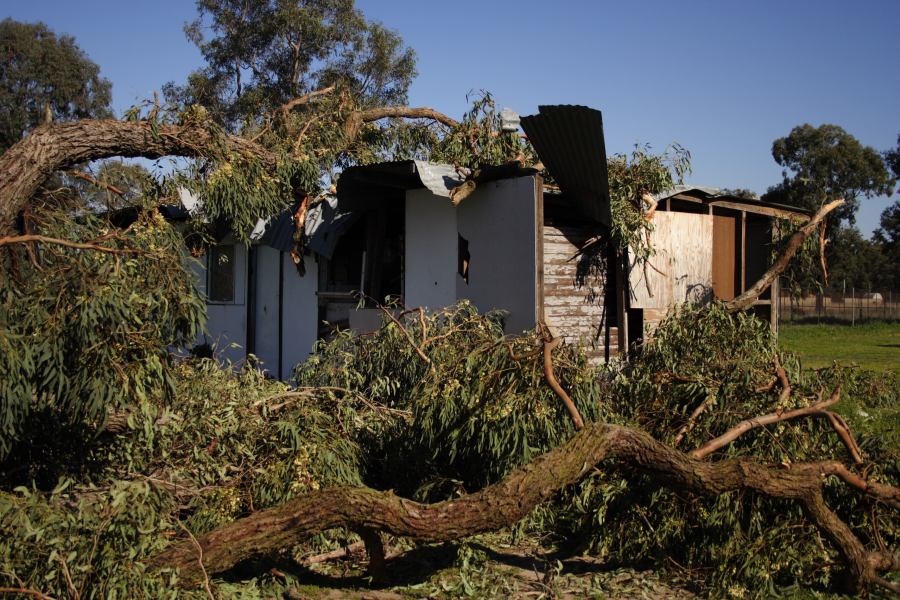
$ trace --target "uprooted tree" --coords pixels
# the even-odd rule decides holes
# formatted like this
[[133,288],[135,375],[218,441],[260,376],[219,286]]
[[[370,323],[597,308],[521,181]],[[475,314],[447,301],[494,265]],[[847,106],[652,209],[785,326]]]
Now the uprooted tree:
[[[895,473],[878,460],[892,452],[869,437],[858,443],[848,419],[831,409],[849,392],[840,377],[792,381],[771,345],[751,348],[706,348],[705,356],[728,355],[712,369],[694,368],[665,337],[678,334],[702,347],[701,334],[731,345],[764,338],[739,312],[764,291],[840,201],[834,199],[791,235],[770,271],[741,297],[693,320],[708,325],[691,332],[675,315],[639,369],[608,388],[580,394],[579,386],[595,386],[598,375],[582,365],[557,381],[553,391],[572,394],[577,410],[540,416],[543,431],[531,425],[491,456],[475,456],[493,432],[471,427],[471,415],[502,423],[548,404],[514,404],[515,399],[532,400],[554,376],[553,343],[540,339],[504,340],[501,330],[470,315],[427,318],[418,311],[388,321],[375,343],[393,344],[391,356],[366,340],[340,339],[334,352],[298,368],[299,391],[284,393],[276,406],[263,398],[260,411],[281,410],[292,400],[330,394],[377,415],[378,427],[365,438],[405,457],[441,456],[442,436],[454,422],[453,454],[440,463],[465,483],[438,503],[413,501],[425,482],[400,481],[386,465],[378,475],[335,477],[331,487],[303,487],[268,496],[264,511],[253,503],[166,547],[144,548],[148,564],[161,572],[176,566],[182,585],[199,584],[249,558],[272,556],[311,536],[339,526],[360,532],[378,571],[381,532],[423,541],[445,541],[512,526],[545,504],[583,495],[612,513],[616,507],[602,503],[620,493],[609,478],[627,471],[648,498],[664,487],[686,506],[682,495],[727,504],[737,498],[751,523],[761,498],[771,515],[781,508],[800,529],[808,525],[836,551],[845,568],[839,579],[857,593],[874,583],[897,591],[881,574],[898,568],[897,558],[883,541],[896,538],[895,512],[900,506]],[[286,208],[285,197],[313,195],[332,166],[393,156],[426,155],[466,167],[512,160],[531,165],[535,159],[524,140],[501,131],[489,97],[459,122],[427,107],[377,106],[329,70],[322,87],[282,101],[240,129],[197,106],[169,110],[154,101],[123,120],[87,120],[39,125],[0,157],[0,260],[3,266],[0,378],[4,458],[12,451],[16,436],[41,437],[29,413],[58,414],[102,428],[109,408],[126,409],[136,400],[142,408],[127,417],[149,432],[169,426],[147,399],[175,394],[167,345],[192,340],[203,307],[181,265],[180,240],[153,207],[172,197],[175,184],[189,185],[204,196],[205,222],[224,222],[243,240],[249,224]],[[147,195],[137,221],[123,229],[104,219],[77,213],[65,192],[44,185],[52,175],[94,160],[116,156],[154,158],[177,155],[197,160]],[[623,230],[642,236],[644,196],[673,181],[665,161],[653,160],[652,185],[641,184],[641,169],[621,158],[616,171],[630,194],[618,208],[634,212]],[[178,500],[194,501],[204,490],[173,484],[165,464],[146,478],[158,482]],[[338,382],[348,356],[375,357],[380,367],[354,381]],[[461,392],[469,368],[500,361],[503,367],[479,374],[479,392]],[[769,425],[790,427],[791,444],[769,443],[761,435]],[[565,420],[572,413],[588,422],[578,433]],[[384,380],[395,382],[373,400],[373,386]],[[77,592],[63,556],[64,583]],[[724,328],[742,334],[725,339],[712,334]],[[727,402],[741,409],[717,412],[715,404]],[[520,374],[511,383],[496,374],[508,371]],[[207,455],[216,451],[218,437],[204,446]],[[419,499],[440,499],[442,494],[419,493]],[[475,399],[473,406],[457,407],[462,398]],[[654,404],[654,411],[641,412],[642,403]],[[558,518],[565,529],[566,506]]]
[[[742,456],[720,461],[710,460],[707,452],[688,453],[657,440],[638,428],[600,422],[589,424],[563,444],[480,491],[429,505],[365,487],[332,487],[250,515],[191,540],[174,544],[150,560],[155,567],[177,566],[185,583],[202,581],[204,573],[222,573],[244,559],[277,552],[306,537],[338,526],[366,532],[383,532],[424,541],[450,540],[511,525],[606,463],[623,464],[652,476],[658,485],[705,497],[747,492],[796,502],[846,563],[846,584],[857,592],[876,582],[892,588],[879,574],[897,568],[896,557],[885,548],[871,548],[826,504],[827,489],[834,478],[875,504],[895,511],[900,505],[900,491],[867,475],[867,465],[837,460],[777,464]],[[258,166],[260,177],[279,173],[285,157],[253,141],[223,132],[190,117],[179,123],[159,124],[151,120],[123,121],[87,121],[41,126],[0,158],[0,206],[6,231],[13,234],[2,239],[5,246],[35,242],[27,232],[14,232],[15,218],[26,209],[49,174],[88,160],[116,155],[154,157],[168,155],[198,156],[233,164],[246,160]],[[834,431],[855,448],[849,428],[826,410],[841,394],[838,387],[830,400],[791,412],[789,405],[779,404],[771,415],[757,415],[721,434],[732,440],[767,423],[803,418],[834,422]],[[761,281],[729,307],[738,311],[768,286],[825,216],[841,202],[829,203],[791,237],[783,254]],[[360,124],[389,116],[436,117],[434,112],[401,108],[349,113],[344,131],[356,135]],[[110,245],[111,237],[82,242],[87,250],[129,253],[129,243]],[[378,536],[365,535],[372,556],[379,557]],[[702,403],[686,424],[688,428],[705,407]],[[66,244],[66,240],[43,239],[43,245]],[[458,124],[447,117],[438,118],[449,127]],[[344,149],[355,140],[342,138]],[[789,398],[789,383],[781,383]]]

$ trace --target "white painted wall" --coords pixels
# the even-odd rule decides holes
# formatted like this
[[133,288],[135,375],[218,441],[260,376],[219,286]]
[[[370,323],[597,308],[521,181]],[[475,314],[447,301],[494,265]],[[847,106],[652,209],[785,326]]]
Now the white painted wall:
[[[245,359],[247,314],[246,305],[247,279],[247,248],[242,244],[235,244],[235,280],[234,301],[230,303],[207,303],[207,334],[201,337],[201,342],[207,342],[217,346],[217,357],[235,362]],[[206,287],[206,268],[201,279],[202,289],[205,295]],[[208,253],[203,260],[208,261]],[[239,347],[230,347],[234,343]]]
[[405,305],[409,307],[423,306],[433,310],[454,304],[457,297],[456,283],[458,242],[457,233],[457,211],[448,198],[435,195],[425,188],[406,192],[405,213],[405,288],[404,295]]
[[[538,320],[536,264],[537,260],[537,184],[534,177],[521,177],[482,184],[456,208],[458,233],[468,240],[470,256],[468,284],[459,276],[455,276],[457,297],[469,299],[482,313],[494,309],[502,309],[509,312],[504,329],[509,333],[516,333],[533,328]],[[456,260],[454,243],[454,274]]]
[[286,380],[290,378],[293,367],[310,356],[318,334],[318,301],[316,293],[318,288],[318,262],[311,256],[304,257],[306,271],[303,277],[299,276],[289,253],[282,253],[284,274],[283,303],[284,312],[282,350],[283,354],[282,367],[282,378]]
[[256,280],[254,353],[262,363],[262,368],[274,377],[278,377],[278,346],[279,306],[278,302],[279,292],[279,268],[280,252],[268,246],[256,246],[254,251],[255,255],[255,272]]

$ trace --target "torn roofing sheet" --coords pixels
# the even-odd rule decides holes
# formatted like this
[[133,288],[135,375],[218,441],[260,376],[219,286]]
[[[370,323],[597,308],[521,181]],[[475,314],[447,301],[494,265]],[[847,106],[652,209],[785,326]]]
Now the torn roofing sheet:
[[572,199],[581,215],[594,221],[609,225],[611,220],[606,151],[601,112],[587,107],[574,105],[559,105],[555,106],[539,106],[539,114],[523,117],[521,123],[523,130],[550,174],[557,182],[564,195]]
[[323,200],[310,208],[306,218],[305,231],[307,238],[307,245],[310,250],[329,259],[332,258],[338,240],[360,216],[360,212],[345,210],[341,210],[337,196],[326,196]]
[[464,180],[452,165],[436,163],[432,163],[425,161],[415,160],[414,162],[418,176],[424,186],[435,195],[441,196],[449,198],[451,190],[462,184]]

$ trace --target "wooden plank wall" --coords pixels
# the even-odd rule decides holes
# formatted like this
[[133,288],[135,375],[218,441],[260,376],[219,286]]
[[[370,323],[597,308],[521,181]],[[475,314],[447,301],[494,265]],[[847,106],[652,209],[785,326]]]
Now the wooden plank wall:
[[650,239],[656,253],[650,260],[651,268],[630,268],[629,281],[631,307],[644,309],[644,323],[651,331],[672,305],[686,302],[703,303],[712,298],[712,257],[713,217],[709,215],[675,212],[657,212],[654,216],[654,229]]
[[604,296],[607,275],[612,276],[612,265],[605,265],[606,251],[604,243],[596,244],[598,252],[592,257],[576,257],[579,250],[596,232],[583,227],[546,222],[543,228],[543,317],[556,335],[562,336],[567,343],[581,343],[590,361],[595,364],[605,361],[617,353],[618,330],[607,326],[609,322],[615,322],[616,316],[605,313]]
[[736,216],[713,214],[713,233],[712,286],[716,298],[723,300],[731,300],[740,292],[737,288],[738,279],[736,275],[740,266],[738,262],[739,258],[736,254],[739,236],[739,221]]

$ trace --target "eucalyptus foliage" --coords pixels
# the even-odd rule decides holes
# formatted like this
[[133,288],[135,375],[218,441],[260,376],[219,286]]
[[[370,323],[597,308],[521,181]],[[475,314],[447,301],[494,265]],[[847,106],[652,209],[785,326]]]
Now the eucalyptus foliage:
[[[77,449],[87,455],[84,467],[76,471],[68,460],[60,466],[60,482],[44,493],[30,486],[10,488],[7,480],[0,491],[0,586],[34,588],[54,597],[73,596],[72,587],[84,598],[205,597],[203,589],[192,594],[176,590],[177,574],[167,571],[148,573],[142,562],[186,530],[197,536],[254,510],[271,506],[320,487],[339,484],[359,484],[359,450],[333,412],[321,410],[312,397],[303,398],[286,393],[284,384],[268,381],[252,365],[234,374],[205,359],[177,364],[172,369],[175,402],[144,399],[128,410],[119,432],[100,432]],[[284,589],[284,582],[265,576],[234,586],[218,582],[217,593],[224,597],[271,597]],[[326,537],[297,552],[326,547]],[[360,416],[340,410],[349,423]]]
[[[365,443],[370,460],[365,480],[377,488],[394,489],[412,497],[435,500],[442,493],[473,491],[498,480],[513,469],[561,443],[575,431],[561,401],[545,383],[538,335],[532,334],[509,341],[504,336],[501,313],[478,314],[472,305],[465,302],[439,313],[405,321],[404,332],[390,320],[372,337],[340,333],[333,341],[320,345],[315,354],[294,371],[298,386],[334,387],[353,391],[347,399],[371,398],[398,412],[369,425],[360,439]],[[558,378],[586,419],[597,420],[603,412],[600,381],[593,377],[582,352],[574,348],[563,348],[554,355]],[[413,346],[425,347],[430,363],[424,361]]]
[[[661,324],[630,370],[616,375],[609,398],[618,421],[644,429],[660,440],[672,445],[700,403],[707,405],[677,446],[688,452],[747,419],[781,410],[808,406],[828,396],[840,384],[842,399],[834,408],[849,423],[866,457],[868,477],[894,485],[900,484],[900,383],[891,373],[875,374],[839,366],[815,371],[803,369],[798,358],[778,350],[774,335],[765,323],[746,313],[729,314],[720,303],[707,307],[683,306]],[[664,488],[650,476],[636,474],[626,465],[601,469],[568,493],[565,504],[575,510],[561,511],[561,535],[613,561],[663,561],[705,579],[718,596],[765,596],[801,586],[831,590],[844,563],[794,502],[772,499],[750,492],[730,493],[711,499]],[[827,419],[801,418],[750,431],[714,455],[717,459],[743,457],[790,468],[790,464],[846,457],[846,451]],[[830,507],[872,544],[878,535],[889,548],[900,542],[900,527],[892,515],[874,508],[868,500],[842,483],[830,482],[825,491]],[[780,384],[771,390],[778,356],[793,389],[785,401],[779,402]]]
[[607,160],[611,206],[611,234],[620,248],[627,249],[635,262],[642,265],[655,253],[649,240],[653,225],[652,219],[647,219],[643,198],[643,194],[656,194],[672,188],[676,183],[681,184],[684,176],[690,173],[690,153],[678,144],[673,144],[661,155],[652,154],[648,146],[635,146],[630,156],[618,153]]
[[155,211],[143,212],[127,230],[121,231],[106,220],[87,214],[73,221],[70,211],[50,209],[33,214],[33,225],[45,235],[78,242],[97,239],[116,253],[70,248],[54,243],[8,248],[0,257],[4,277],[0,278],[0,458],[6,458],[23,432],[37,439],[44,433],[31,417],[54,415],[68,423],[103,421],[109,408],[121,407],[152,397],[172,395],[172,379],[167,368],[171,360],[167,346],[191,343],[203,319],[204,306],[181,262],[182,237]]
[[492,95],[484,91],[467,99],[471,102],[469,110],[464,114],[459,125],[440,139],[431,150],[430,160],[458,165],[472,169],[487,165],[501,165],[516,159],[524,165],[531,165],[538,162],[537,155],[529,142],[515,131],[504,131],[501,125],[500,112]]
[[[24,586],[61,597],[69,592],[63,562],[82,597],[163,596],[176,584],[175,573],[145,573],[142,562],[172,537],[200,534],[251,512],[330,485],[361,484],[430,502],[479,490],[574,435],[570,417],[544,380],[540,337],[532,333],[511,339],[502,332],[502,313],[479,315],[468,304],[430,315],[395,310],[376,332],[362,336],[341,332],[295,369],[295,387],[265,380],[251,363],[236,373],[204,360],[174,364],[174,402],[149,397],[127,412],[123,431],[101,433],[82,447],[87,459],[81,469],[64,471],[56,490],[10,489],[0,492],[0,585]],[[868,478],[896,485],[900,479],[900,385],[894,378],[838,367],[814,371],[804,370],[796,357],[778,351],[769,327],[746,314],[729,315],[720,304],[705,308],[685,307],[671,314],[629,369],[618,370],[590,368],[578,348],[562,346],[553,352],[554,371],[586,420],[637,426],[672,445],[700,402],[709,404],[676,446],[687,452],[749,417],[809,404],[842,385],[842,400],[835,407],[851,426],[868,462]],[[841,561],[793,503],[744,492],[706,498],[667,488],[626,465],[605,464],[540,507],[505,539],[530,535],[570,552],[589,551],[609,563],[641,564],[673,570],[711,596],[746,597],[833,590]],[[719,452],[716,458],[745,457],[781,465],[843,456],[844,449],[825,419],[795,419],[749,432]],[[347,540],[348,533],[336,531],[210,582],[216,594],[226,597],[270,597],[299,582],[288,568],[282,578],[263,575],[275,560],[329,548]],[[900,542],[898,522],[840,483],[826,487],[827,503],[869,544],[880,538],[889,548]],[[449,596],[505,589],[496,578],[482,581],[466,566],[472,553],[460,551],[460,578],[443,591]],[[771,387],[777,356],[787,372],[793,394],[779,405],[779,383]]]

